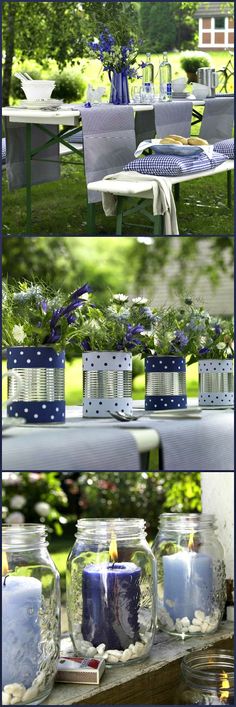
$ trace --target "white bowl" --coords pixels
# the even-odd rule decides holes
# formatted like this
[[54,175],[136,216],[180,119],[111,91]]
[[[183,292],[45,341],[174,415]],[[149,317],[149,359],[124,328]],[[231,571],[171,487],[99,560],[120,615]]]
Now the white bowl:
[[209,87],[203,84],[196,83],[192,83],[192,91],[196,98],[199,99],[204,99],[209,95],[210,89]]
[[183,77],[175,79],[172,82],[172,87],[174,91],[179,92],[184,91],[185,88],[187,84],[187,78]]
[[26,98],[30,100],[35,99],[49,99],[52,93],[55,86],[55,81],[41,80],[31,80],[33,81],[28,80],[24,81],[21,81],[22,88],[25,94]]

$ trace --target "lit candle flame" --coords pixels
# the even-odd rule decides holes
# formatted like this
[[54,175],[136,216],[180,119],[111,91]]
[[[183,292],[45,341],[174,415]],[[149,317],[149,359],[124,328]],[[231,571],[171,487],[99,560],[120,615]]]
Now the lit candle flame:
[[7,558],[7,555],[5,551],[3,551],[2,554],[2,575],[5,576],[8,572],[9,570]]
[[111,540],[109,548],[109,553],[110,561],[112,561],[114,563],[118,558],[118,554],[116,536],[113,530],[112,532],[111,535]]
[[194,532],[193,530],[190,534],[188,545],[188,547],[189,551],[193,550],[194,546]]
[[229,696],[229,692],[230,684],[228,678],[228,674],[223,671],[221,675],[222,682],[220,690],[220,698],[224,701],[226,701],[227,700]]

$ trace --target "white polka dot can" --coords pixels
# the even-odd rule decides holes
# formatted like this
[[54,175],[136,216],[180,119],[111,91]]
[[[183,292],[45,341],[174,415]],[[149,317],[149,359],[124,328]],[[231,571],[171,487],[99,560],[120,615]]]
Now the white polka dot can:
[[110,418],[110,412],[123,412],[132,413],[132,355],[130,352],[118,351],[96,351],[94,352],[86,352],[82,355],[83,363],[83,417],[100,418]]
[[159,410],[180,409],[187,407],[186,378],[186,362],[184,356],[166,355],[155,355],[146,356],[145,363],[145,410],[154,412]]
[[7,368],[16,372],[21,381],[21,385],[20,389],[14,376],[8,378],[8,397],[12,399],[10,403],[7,407],[7,413],[9,417],[20,418],[25,418],[26,422],[33,424],[44,423],[63,423],[65,420],[65,351],[57,352],[54,348],[45,346],[37,347],[19,347],[9,347],[7,350]]
[[232,407],[234,404],[234,384],[233,359],[202,359],[199,363],[199,405],[203,407]]

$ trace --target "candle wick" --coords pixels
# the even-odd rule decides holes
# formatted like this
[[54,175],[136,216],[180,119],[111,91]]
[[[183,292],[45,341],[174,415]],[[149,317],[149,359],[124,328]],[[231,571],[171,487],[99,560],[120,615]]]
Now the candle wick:
[[6,586],[6,579],[9,575],[9,573],[7,573],[4,577],[3,581],[3,585]]

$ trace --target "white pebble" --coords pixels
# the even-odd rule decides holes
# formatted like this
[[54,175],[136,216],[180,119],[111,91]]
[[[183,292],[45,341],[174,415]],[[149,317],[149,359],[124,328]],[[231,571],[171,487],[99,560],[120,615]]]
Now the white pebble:
[[[15,698],[19,701],[21,701],[21,699],[25,692],[25,688],[23,684],[15,683],[7,685],[6,684],[3,690],[13,698]],[[12,700],[11,698],[11,703],[13,703]]]
[[146,649],[144,645],[140,642],[136,642],[135,645],[135,654],[138,656],[143,654]]
[[27,689],[24,695],[24,701],[30,701],[34,699],[38,694],[38,690],[37,686],[31,686],[31,687]]
[[191,625],[190,625],[188,629],[189,633],[195,633],[199,632],[199,626]]
[[177,618],[175,623],[175,627],[176,631],[181,632],[182,632],[182,628],[183,628],[181,619]]
[[208,621],[207,623],[206,621],[202,623],[201,627],[201,631],[202,633],[206,633],[207,631],[208,625],[209,627]]
[[2,705],[9,705],[11,700],[10,695],[7,693],[3,691],[2,694]]
[[190,621],[188,617],[183,617],[181,620],[182,626],[185,627],[189,627],[190,625]]
[[173,630],[175,625],[174,622],[171,617],[168,617],[167,621],[166,619],[166,625],[168,629]]
[[130,650],[132,652],[136,651],[135,650],[135,645],[131,643],[128,648],[128,650]]
[[108,654],[107,661],[110,664],[114,664],[119,662],[119,658],[117,656],[111,655]]
[[[108,652],[105,652],[102,657],[103,659],[107,660],[108,656]],[[99,656],[93,656],[95,657],[102,658]]]
[[200,628],[203,622],[199,619],[197,618],[193,618],[192,623],[193,625],[198,626],[200,627],[198,628]]
[[196,610],[194,614],[196,618],[200,620],[201,621],[199,622],[204,621],[205,617],[205,613],[204,612],[200,610]]
[[129,649],[125,649],[121,658],[121,662],[126,662],[131,659],[132,655],[132,653]]
[[100,644],[99,646],[97,646],[96,650],[100,657],[101,656],[104,654],[105,650],[106,647],[104,643]]
[[123,652],[120,650],[112,649],[107,651],[108,655],[114,656],[120,658]]
[[91,647],[87,649],[87,655],[91,657],[95,657],[93,656],[95,655],[97,651],[96,652],[96,648],[92,647]]

